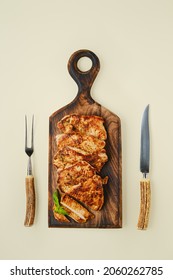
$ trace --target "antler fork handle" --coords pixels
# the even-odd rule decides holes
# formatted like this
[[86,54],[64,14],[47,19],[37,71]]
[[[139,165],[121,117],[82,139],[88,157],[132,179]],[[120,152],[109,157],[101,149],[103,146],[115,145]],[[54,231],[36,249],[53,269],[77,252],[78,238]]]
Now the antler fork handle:
[[34,179],[33,175],[29,175],[25,177],[26,189],[26,214],[25,218],[24,225],[29,227],[29,226],[33,225],[35,216],[35,194]]

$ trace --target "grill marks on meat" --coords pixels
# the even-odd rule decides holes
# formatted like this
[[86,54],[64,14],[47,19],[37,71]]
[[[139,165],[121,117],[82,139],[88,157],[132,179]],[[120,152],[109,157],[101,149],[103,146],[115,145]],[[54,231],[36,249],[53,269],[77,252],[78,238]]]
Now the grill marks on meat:
[[[65,116],[57,125],[62,134],[57,135],[56,139],[57,147],[57,152],[55,155],[53,163],[57,170],[58,177],[57,182],[57,187],[62,194],[60,203],[67,212],[69,216],[78,223],[83,223],[95,216],[85,208],[85,206],[95,211],[101,210],[104,203],[104,192],[103,185],[107,184],[108,178],[109,177],[101,178],[98,174],[108,159],[105,148],[105,141],[107,137],[107,134],[103,124],[104,123],[103,118],[96,116],[83,116],[74,114]],[[56,213],[54,213],[54,217],[61,222],[70,222],[65,216],[67,220],[63,220],[63,217],[57,217]]]
[[106,140],[107,136],[107,134],[103,124],[104,122],[103,118],[98,116],[91,116],[93,115],[88,116],[84,115],[80,115],[72,114],[73,115],[68,115],[61,119],[61,120],[57,125],[61,132],[68,134],[73,132],[78,133],[85,135],[91,135],[97,138],[102,140]]

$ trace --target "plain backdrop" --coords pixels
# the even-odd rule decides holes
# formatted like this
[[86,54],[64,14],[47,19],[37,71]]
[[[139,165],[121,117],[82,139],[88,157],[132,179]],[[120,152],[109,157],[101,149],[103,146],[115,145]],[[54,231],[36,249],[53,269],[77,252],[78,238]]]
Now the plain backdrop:
[[[0,150],[0,259],[173,259],[173,152],[173,6],[173,1],[169,0],[105,0],[89,0],[85,1],[77,0],[32,0],[28,1],[16,0],[0,0],[0,7]],[[122,160],[123,204],[123,229],[76,229],[48,228],[48,155],[49,117],[52,113],[73,100],[77,92],[77,86],[70,76],[67,69],[67,62],[72,53],[82,48],[92,50],[99,57],[101,65],[100,71],[92,88],[92,97],[98,102],[120,117],[122,128],[122,146],[123,156]],[[151,162],[150,167],[150,175],[152,191],[151,211],[148,231],[139,231],[136,226],[138,218],[140,197],[139,188],[139,182],[142,176],[139,169],[140,133],[141,116],[146,104],[150,104]],[[25,181],[27,161],[27,157],[24,152],[24,117],[26,113],[30,119],[34,112],[35,118],[35,149],[33,157],[33,166],[36,186],[37,204],[35,223],[33,227],[29,228],[24,227],[25,207]],[[84,58],[83,67],[88,63]]]

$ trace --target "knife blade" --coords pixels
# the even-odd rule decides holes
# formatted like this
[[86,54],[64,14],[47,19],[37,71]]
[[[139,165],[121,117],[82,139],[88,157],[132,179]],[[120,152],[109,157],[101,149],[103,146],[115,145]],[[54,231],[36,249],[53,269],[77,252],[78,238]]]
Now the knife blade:
[[142,172],[143,176],[143,177],[140,181],[140,211],[138,221],[137,228],[141,230],[147,229],[149,220],[149,216],[151,200],[151,193],[150,180],[151,179],[147,178],[149,173],[150,153],[150,144],[149,123],[149,105],[147,105],[144,111],[142,116],[141,129],[141,135],[140,156],[140,171]]

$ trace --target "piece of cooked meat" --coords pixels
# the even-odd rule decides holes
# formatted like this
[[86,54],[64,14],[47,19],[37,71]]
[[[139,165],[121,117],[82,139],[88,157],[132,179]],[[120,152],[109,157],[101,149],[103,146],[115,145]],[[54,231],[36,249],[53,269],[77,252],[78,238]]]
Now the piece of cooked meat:
[[98,139],[91,135],[81,135],[77,133],[76,134],[72,133],[73,134],[63,134],[57,135],[56,139],[57,141],[57,147],[58,151],[60,151],[67,147],[69,147],[82,154],[87,155],[102,150],[105,146],[105,141]]
[[54,218],[60,222],[64,222],[69,223],[70,222],[65,215],[61,214],[60,214],[56,212],[55,211],[56,206],[54,204],[53,209]]
[[58,174],[57,184],[61,191],[63,187],[64,186],[71,186],[80,184],[85,181],[89,178],[94,176],[96,173],[95,169],[88,163],[84,161],[80,161],[82,162],[78,162],[71,166],[60,171]]
[[104,121],[102,117],[93,115],[79,115],[73,114],[71,115],[67,115],[60,120],[57,125],[60,131],[64,133],[73,133],[73,132],[82,134],[87,135],[91,135],[99,139],[104,140],[107,138],[107,134],[104,125],[103,126]]
[[53,164],[57,167],[58,171],[63,170],[61,169],[67,168],[74,164],[78,162],[85,161],[87,162],[96,169],[97,172],[99,172],[107,161],[108,159],[105,148],[103,149],[94,153],[86,155],[78,152],[73,149],[67,147],[62,150],[57,152],[57,153],[54,158]]
[[61,203],[66,211],[67,211],[69,216],[77,222],[80,223],[84,223],[89,219],[94,218],[94,215],[88,211],[88,210],[75,200],[73,198],[66,194],[63,194],[61,198]]
[[93,175],[95,176],[89,178],[85,181],[83,183],[79,183],[78,185],[69,186],[65,186],[61,187],[61,190],[67,194],[71,196],[79,201],[83,203],[87,206],[96,211],[101,209],[103,205],[104,201],[104,195],[103,184],[106,184],[107,182],[107,178],[106,176],[103,180],[99,175]]

